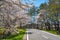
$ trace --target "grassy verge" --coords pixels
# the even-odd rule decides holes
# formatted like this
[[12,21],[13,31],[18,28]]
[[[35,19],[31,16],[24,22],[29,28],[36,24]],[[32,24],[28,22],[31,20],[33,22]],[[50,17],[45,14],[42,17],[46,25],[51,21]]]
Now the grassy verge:
[[20,28],[19,33],[20,34],[12,35],[9,36],[2,40],[23,40],[23,37],[26,30],[25,29],[21,29]]
[[44,30],[46,31],[53,34],[58,35],[60,35],[60,34],[57,34],[57,31],[53,30]]

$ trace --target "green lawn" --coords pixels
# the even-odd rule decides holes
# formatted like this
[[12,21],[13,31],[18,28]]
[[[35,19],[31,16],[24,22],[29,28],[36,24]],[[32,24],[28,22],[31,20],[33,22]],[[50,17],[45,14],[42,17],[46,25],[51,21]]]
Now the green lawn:
[[60,35],[60,34],[57,34],[57,31],[53,30],[45,30],[48,32],[56,35]]
[[19,31],[20,33],[15,35],[11,35],[3,39],[4,40],[23,40],[23,37],[26,30],[24,29],[20,29]]

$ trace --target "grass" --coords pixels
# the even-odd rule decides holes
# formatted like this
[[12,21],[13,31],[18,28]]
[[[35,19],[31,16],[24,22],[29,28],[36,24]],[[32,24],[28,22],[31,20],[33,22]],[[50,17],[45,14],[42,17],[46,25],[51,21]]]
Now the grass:
[[45,30],[48,32],[53,34],[57,34],[55,30]]
[[60,35],[60,34],[57,34],[57,31],[53,30],[44,30],[46,31],[53,34],[58,35]]
[[19,34],[11,35],[3,39],[4,40],[23,40],[23,37],[26,30],[24,29],[20,29],[19,32]]

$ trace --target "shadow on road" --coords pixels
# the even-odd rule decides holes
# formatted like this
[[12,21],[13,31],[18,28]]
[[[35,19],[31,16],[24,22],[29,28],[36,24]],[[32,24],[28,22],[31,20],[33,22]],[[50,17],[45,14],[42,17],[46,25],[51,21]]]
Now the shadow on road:
[[25,34],[32,34],[34,32],[28,31],[26,31]]

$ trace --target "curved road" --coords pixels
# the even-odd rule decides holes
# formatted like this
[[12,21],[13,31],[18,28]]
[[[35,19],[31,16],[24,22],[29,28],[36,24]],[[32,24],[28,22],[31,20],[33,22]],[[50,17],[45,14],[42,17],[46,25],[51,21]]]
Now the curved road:
[[[55,35],[47,32],[36,29],[27,29],[27,35],[26,33],[23,40],[60,40],[60,36]],[[32,33],[29,33],[30,32]]]

